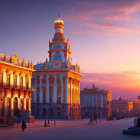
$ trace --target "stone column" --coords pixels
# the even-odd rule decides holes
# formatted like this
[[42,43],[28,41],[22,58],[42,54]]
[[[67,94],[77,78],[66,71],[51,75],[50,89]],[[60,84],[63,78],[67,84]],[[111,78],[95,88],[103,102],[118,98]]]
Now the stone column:
[[18,109],[20,109],[20,98],[17,97],[18,105]]
[[29,89],[31,89],[31,76],[29,74],[29,78],[28,85]]
[[57,83],[56,82],[57,78],[55,74],[54,79],[54,85],[53,90],[54,88],[53,93],[53,103],[57,103]]
[[24,98],[24,110],[26,110],[26,98]]
[[40,103],[43,103],[43,98],[42,85],[42,76],[40,76]]
[[31,98],[29,98],[29,115],[31,115]]
[[61,85],[61,103],[63,103],[63,77],[64,76],[60,75]]
[[3,84],[6,84],[6,70],[3,70]]
[[23,88],[27,87],[26,86],[25,74],[23,74]]
[[18,72],[14,72],[14,76],[18,77],[17,78],[16,81],[17,79],[17,85],[15,86],[19,87],[20,85],[20,80],[19,73]]
[[14,83],[13,71],[10,71],[10,86],[13,87]]
[[47,74],[46,79],[46,89],[47,93],[46,96],[47,100],[46,98],[48,104],[49,102],[49,76]]
[[37,76],[35,76],[35,92],[33,93],[34,95],[34,103],[38,102],[37,101]]
[[65,90],[66,100],[66,104],[68,104],[68,77],[66,75],[65,84]]
[[72,79],[70,79],[70,104],[72,104],[72,93],[73,95],[72,89],[72,85],[73,87],[72,83]]

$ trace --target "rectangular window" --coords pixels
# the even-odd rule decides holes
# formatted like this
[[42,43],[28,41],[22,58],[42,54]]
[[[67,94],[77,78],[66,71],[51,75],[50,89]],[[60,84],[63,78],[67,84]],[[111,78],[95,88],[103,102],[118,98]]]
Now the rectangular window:
[[43,103],[46,103],[46,87],[43,87]]
[[10,86],[10,76],[11,75],[7,74],[7,86]]
[[3,82],[3,73],[0,73],[0,84],[4,83]]
[[26,88],[29,88],[29,80],[30,79],[26,78]]
[[17,76],[14,76],[14,86],[17,87]]
[[23,87],[23,77],[20,77],[20,86]]

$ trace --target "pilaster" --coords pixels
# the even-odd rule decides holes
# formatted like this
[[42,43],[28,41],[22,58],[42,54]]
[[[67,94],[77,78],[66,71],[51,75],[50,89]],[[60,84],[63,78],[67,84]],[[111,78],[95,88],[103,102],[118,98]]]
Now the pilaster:
[[43,98],[42,85],[42,76],[40,76],[40,103],[43,103]]
[[65,84],[65,90],[66,100],[66,104],[68,104],[68,77],[66,75]]
[[49,102],[49,76],[47,74],[46,79],[46,87],[47,91],[46,89],[47,93],[46,97],[47,99],[46,98],[47,102],[48,104]]
[[60,75],[61,85],[61,103],[63,103],[63,77],[64,76]]
[[54,87],[53,94],[53,103],[57,103],[57,83],[56,82],[57,78],[55,74],[54,77],[54,85],[53,89]]

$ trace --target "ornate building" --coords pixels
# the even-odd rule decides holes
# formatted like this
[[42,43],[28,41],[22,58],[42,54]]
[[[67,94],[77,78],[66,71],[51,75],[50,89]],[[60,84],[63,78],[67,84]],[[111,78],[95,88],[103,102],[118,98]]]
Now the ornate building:
[[64,37],[64,33],[63,31],[64,27],[64,23],[59,14],[59,15],[58,19],[54,21],[55,34],[54,37],[50,43],[49,41],[49,62],[46,58],[46,62],[35,65],[34,67],[36,71],[33,73],[32,82],[32,86],[35,90],[34,94],[32,96],[32,109],[33,113],[36,117],[45,118],[50,118],[71,119],[80,119],[80,109],[81,111],[80,104],[80,79],[81,81],[80,67],[78,64],[74,65],[72,65],[70,54],[71,54],[71,48],[69,42],[69,40],[66,41]]
[[6,118],[13,117],[18,117],[26,119],[30,119],[29,118],[31,111],[31,92],[32,94],[31,85],[31,77],[33,70],[33,63],[25,62],[24,59],[22,61],[17,58],[17,55],[9,57],[5,55],[0,54],[0,117],[1,119],[0,120],[6,120]]
[[97,88],[96,89],[94,85],[93,86],[93,87],[89,89],[86,88],[80,92],[81,106],[81,114],[82,118],[89,117],[95,113],[96,113],[97,117],[100,118],[107,118],[111,116],[111,105],[112,97],[112,93],[109,89],[108,91],[106,90],[101,89]]

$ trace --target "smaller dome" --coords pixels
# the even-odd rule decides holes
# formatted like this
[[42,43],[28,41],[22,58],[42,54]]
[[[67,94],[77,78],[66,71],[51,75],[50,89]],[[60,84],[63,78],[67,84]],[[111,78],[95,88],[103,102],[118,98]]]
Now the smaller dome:
[[59,16],[58,19],[57,18],[54,22],[54,24],[64,24],[64,22]]

